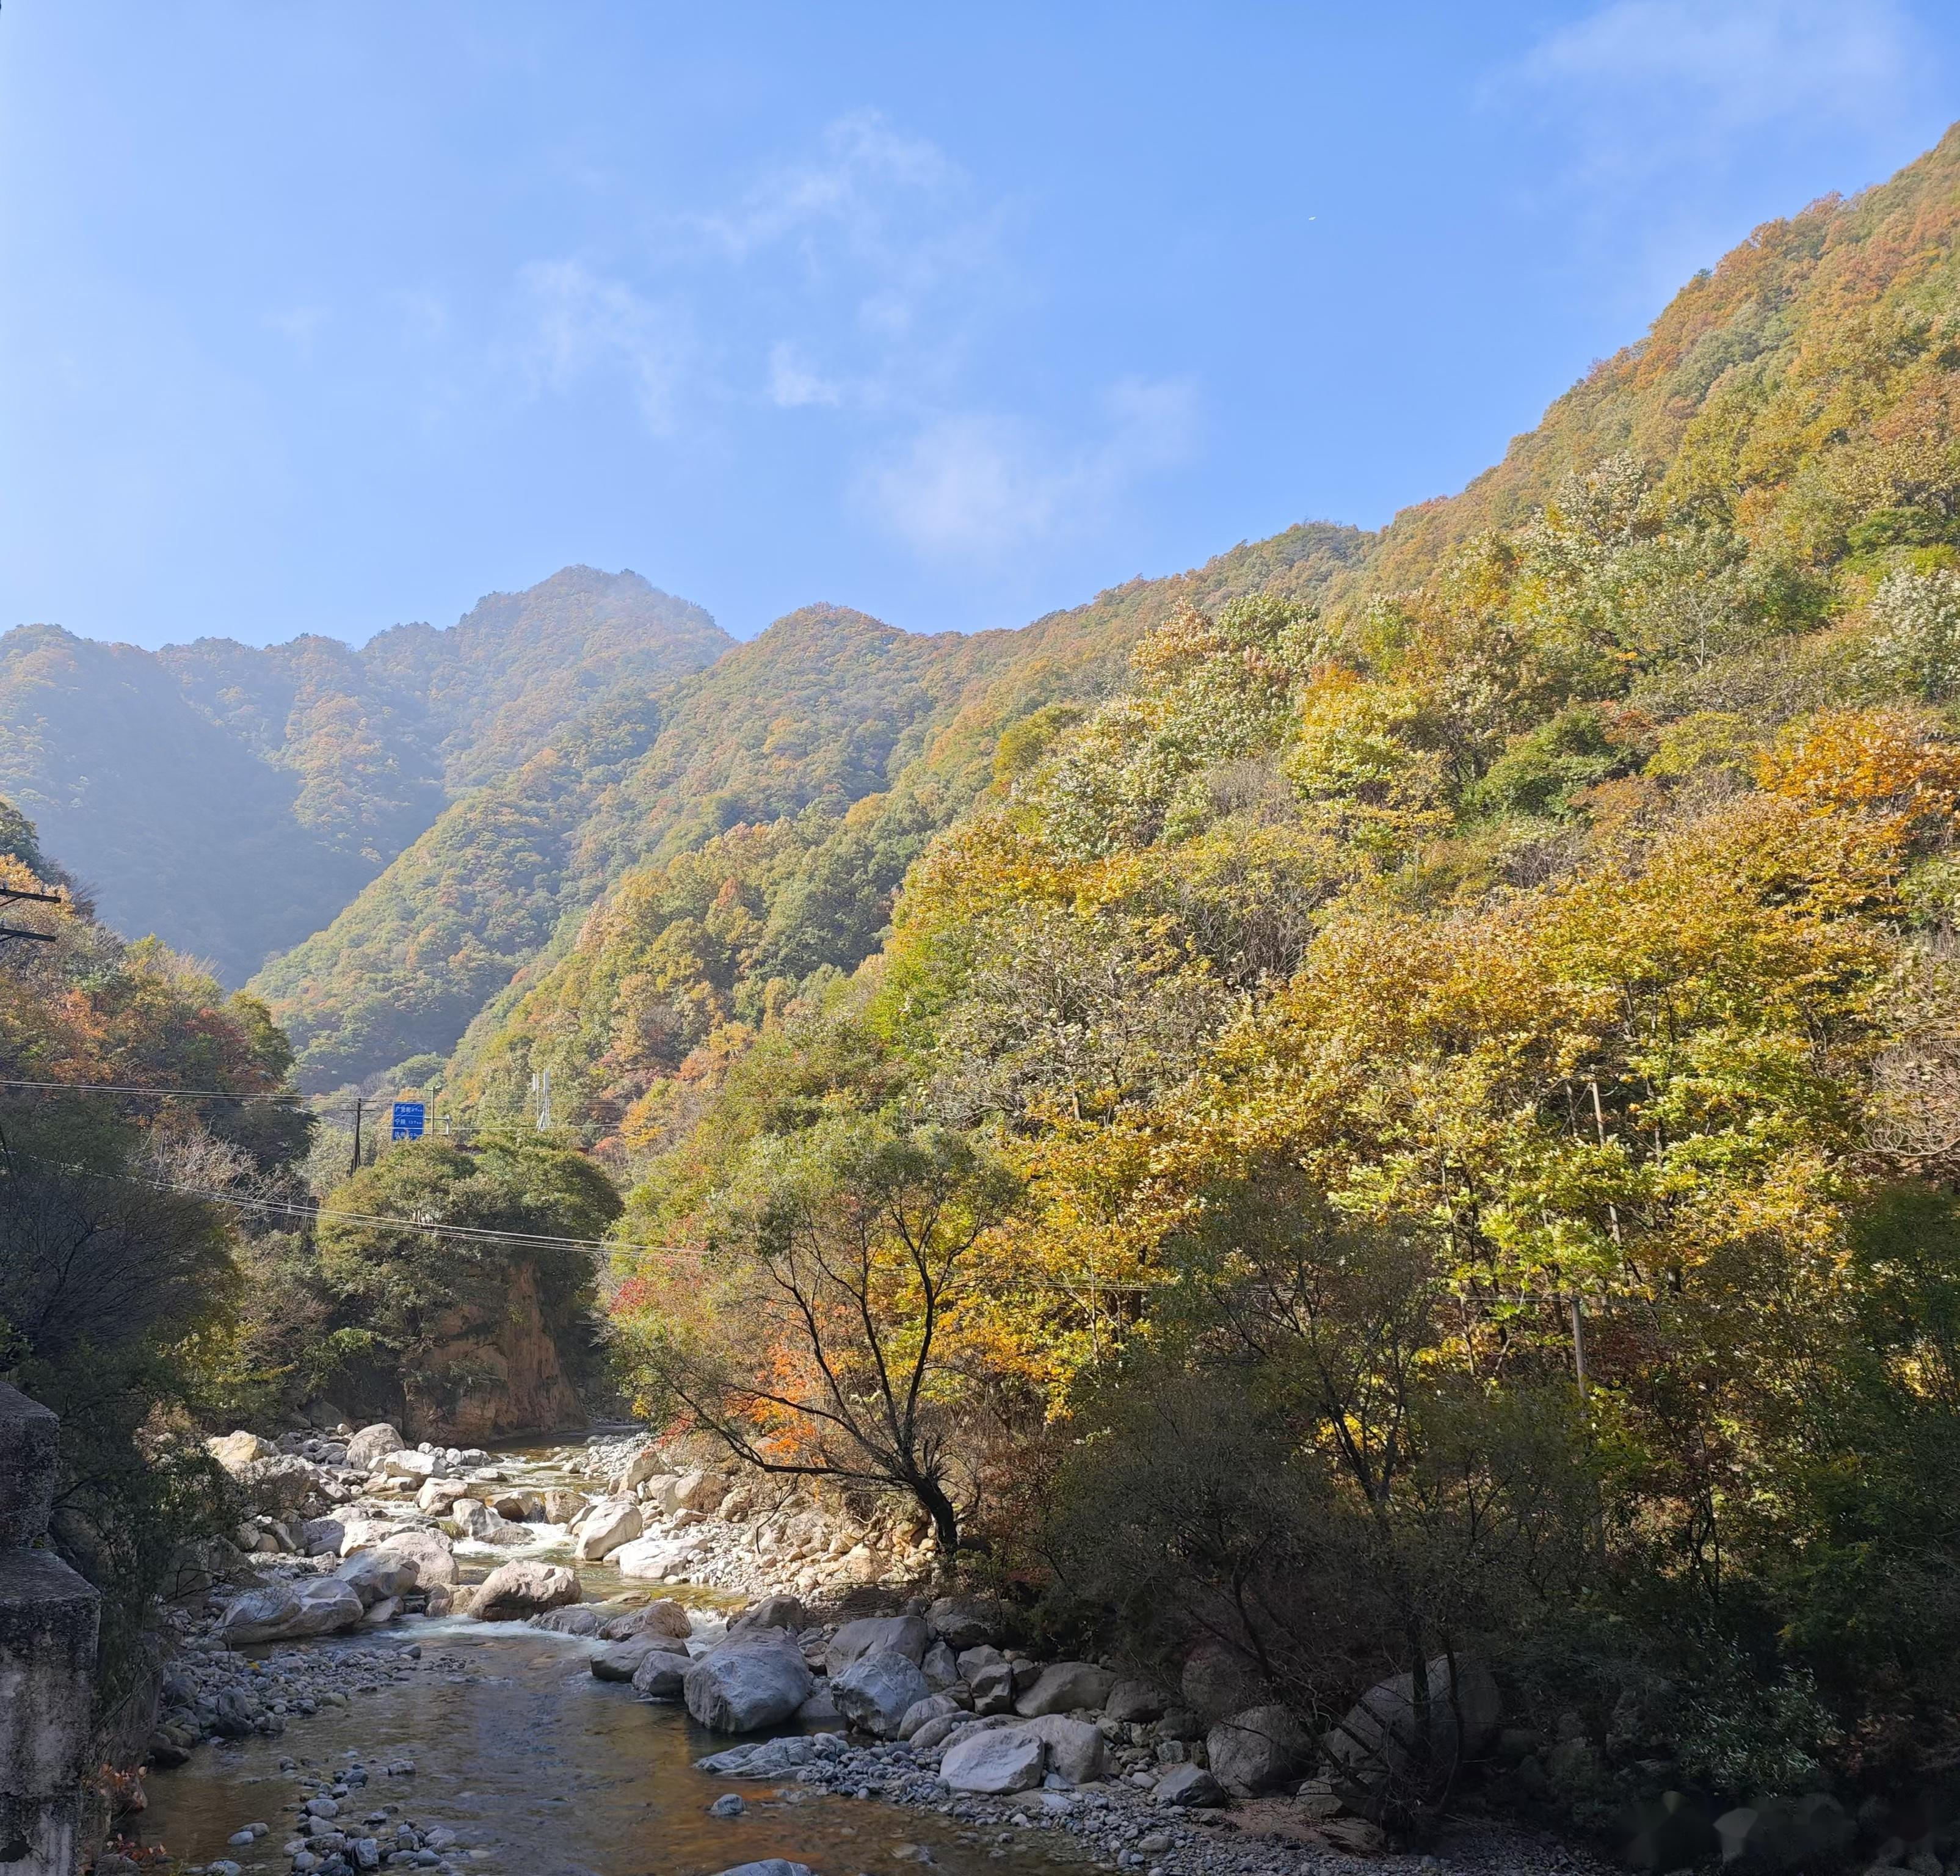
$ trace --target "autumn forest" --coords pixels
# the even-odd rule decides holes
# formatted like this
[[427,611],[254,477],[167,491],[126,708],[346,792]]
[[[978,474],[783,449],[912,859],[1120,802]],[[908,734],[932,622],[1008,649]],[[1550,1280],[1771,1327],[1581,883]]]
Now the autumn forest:
[[[437,633],[138,651],[25,626],[0,639],[0,883],[58,897],[11,909],[55,941],[0,953],[0,1054],[9,1083],[0,1195],[0,1371],[63,1413],[77,1490],[119,1537],[75,1553],[134,1638],[170,1546],[226,1515],[186,1435],[277,1421],[322,1397],[380,1419],[455,1384],[429,1350],[442,1311],[495,1310],[519,1278],[582,1402],[905,1508],[953,1579],[1010,1603],[1042,1645],[1164,1668],[1202,1640],[1225,1647],[1318,1735],[1382,1677],[1474,1661],[1503,1688],[1507,1742],[1470,1771],[1447,1753],[1407,1766],[1377,1814],[1414,1831],[1449,1787],[1502,1812],[1600,1833],[1664,1791],[1861,1798],[1937,1784],[1960,1752],[1960,131],[1888,183],[1764,226],[1568,393],[1471,486],[1371,532],[1315,522],[1006,632],[918,635],[835,606],[810,606],[743,644],[637,575],[574,567]],[[117,739],[142,744],[188,817],[114,779]],[[49,1254],[65,1208],[91,1220],[89,1276]],[[33,1082],[218,1093],[59,1102]],[[425,1104],[425,1137],[396,1145],[379,1120],[398,1099]],[[460,1247],[417,1234],[432,1218],[485,1233]]]

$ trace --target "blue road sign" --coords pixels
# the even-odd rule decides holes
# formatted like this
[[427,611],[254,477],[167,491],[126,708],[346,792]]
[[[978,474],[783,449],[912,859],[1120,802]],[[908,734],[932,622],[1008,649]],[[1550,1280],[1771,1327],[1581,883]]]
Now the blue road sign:
[[425,1107],[422,1102],[396,1101],[393,1105],[391,1137],[395,1140],[420,1139],[425,1134]]

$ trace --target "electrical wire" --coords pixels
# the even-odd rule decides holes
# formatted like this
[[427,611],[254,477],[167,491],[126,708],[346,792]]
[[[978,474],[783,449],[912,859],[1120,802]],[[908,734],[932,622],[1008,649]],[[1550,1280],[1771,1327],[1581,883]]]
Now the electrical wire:
[[[62,1093],[116,1094],[174,1099],[215,1099],[244,1102],[266,1101],[298,1103],[307,1098],[296,1093],[250,1093],[211,1089],[149,1087],[135,1085],[88,1084],[56,1081],[0,1078],[0,1089]],[[341,1103],[334,1107],[308,1109],[311,1112],[351,1111],[350,1105]]]
[[[72,1174],[108,1180],[234,1207],[317,1222],[323,1219],[370,1225],[472,1241],[608,1252],[622,1251],[699,1257],[693,1247],[579,1238],[458,1225],[260,1198],[123,1174],[97,1172],[78,1165],[62,1164],[61,1169]],[[1036,1283],[1031,1287],[1074,1295],[1081,1290],[1110,1293],[1144,1293],[1167,1286],[1173,1279],[1113,1280],[1090,1278],[1069,1283]]]
[[302,1219],[344,1221],[482,1241],[605,1251],[616,1249],[663,1250],[669,1247],[619,1245],[612,1241],[585,1239],[450,1225],[444,1222],[362,1212],[259,1198],[162,1181],[138,1179],[131,1175],[99,1174],[154,1189],[211,1202]]

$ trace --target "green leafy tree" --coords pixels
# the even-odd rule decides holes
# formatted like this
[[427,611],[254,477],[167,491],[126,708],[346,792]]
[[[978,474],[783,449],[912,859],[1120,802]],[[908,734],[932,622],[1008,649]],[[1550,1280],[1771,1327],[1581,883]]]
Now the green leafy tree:
[[[355,1372],[390,1394],[444,1385],[434,1358],[462,1317],[496,1322],[521,1274],[535,1284],[542,1322],[570,1374],[589,1371],[596,1257],[592,1247],[619,1215],[620,1199],[605,1173],[584,1154],[545,1140],[516,1134],[489,1137],[469,1149],[431,1139],[396,1145],[326,1196],[318,1234],[319,1279],[332,1304],[332,1340]],[[438,1225],[484,1234],[471,1237],[426,1228]]]

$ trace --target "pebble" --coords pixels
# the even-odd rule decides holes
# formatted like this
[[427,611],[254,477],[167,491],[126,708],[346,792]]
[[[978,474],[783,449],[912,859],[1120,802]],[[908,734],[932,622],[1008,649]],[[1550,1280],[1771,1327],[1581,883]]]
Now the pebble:
[[356,1693],[372,1693],[427,1668],[421,1648],[278,1645],[270,1654],[257,1655],[226,1648],[217,1639],[215,1614],[199,1622],[178,1621],[173,1655],[162,1678],[158,1722],[154,1737],[183,1752],[208,1741],[224,1744],[254,1736],[280,1738],[291,1723],[327,1708],[346,1709]]

